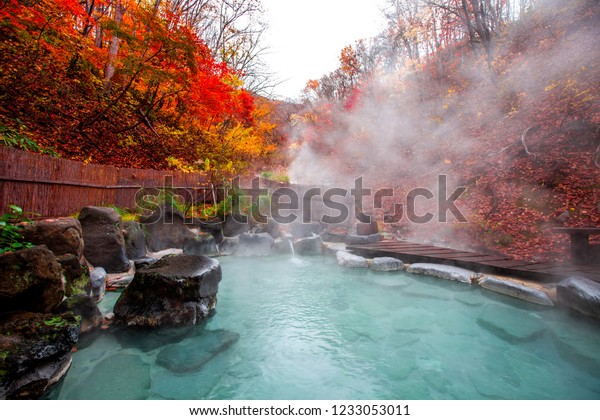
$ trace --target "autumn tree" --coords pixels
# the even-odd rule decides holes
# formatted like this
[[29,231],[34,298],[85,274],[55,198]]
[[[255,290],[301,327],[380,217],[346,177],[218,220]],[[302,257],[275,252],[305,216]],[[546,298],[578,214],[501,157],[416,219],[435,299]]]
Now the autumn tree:
[[[0,124],[27,131],[45,146],[54,146],[63,156],[101,163],[110,163],[125,166],[162,168],[173,165],[196,170],[211,170],[216,167],[243,170],[249,167],[252,159],[257,159],[270,152],[270,138],[261,114],[256,114],[255,97],[245,88],[243,71],[221,61],[202,36],[203,17],[215,12],[216,2],[167,0],[90,0],[79,2],[72,0],[39,0],[29,3],[10,1],[0,6],[0,22],[3,28],[0,38],[0,58],[4,70],[0,75]],[[239,3],[224,1],[229,6]],[[238,154],[236,161],[230,153]],[[226,31],[235,31],[231,25]]]

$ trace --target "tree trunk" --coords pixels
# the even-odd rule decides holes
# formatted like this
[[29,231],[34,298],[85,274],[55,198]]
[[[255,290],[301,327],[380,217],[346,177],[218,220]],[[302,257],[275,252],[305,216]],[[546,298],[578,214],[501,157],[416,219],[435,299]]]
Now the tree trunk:
[[112,80],[116,70],[116,64],[120,43],[120,39],[118,35],[118,30],[122,22],[125,9],[121,1],[116,1],[114,8],[114,19],[115,27],[110,42],[108,52],[109,52],[107,64],[106,63],[104,74],[104,88],[105,94],[109,93],[112,84]]

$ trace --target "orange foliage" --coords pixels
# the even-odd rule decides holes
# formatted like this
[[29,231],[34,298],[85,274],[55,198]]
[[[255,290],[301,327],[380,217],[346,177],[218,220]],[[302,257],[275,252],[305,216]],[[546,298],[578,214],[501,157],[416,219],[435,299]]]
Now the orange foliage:
[[[253,130],[260,123],[254,120],[255,100],[244,88],[238,74],[222,63],[217,63],[195,28],[184,22],[174,2],[96,1],[90,10],[77,0],[35,0],[31,2],[7,0],[0,9],[0,60],[3,70],[0,76],[0,123],[29,135],[42,145],[54,147],[62,156],[100,163],[145,168],[166,168],[170,162],[177,161],[201,170],[208,156],[218,152],[209,148],[211,135],[224,136],[235,127]],[[259,149],[255,155],[262,156],[268,143],[252,143]],[[230,164],[234,170],[249,166],[246,161]],[[116,7],[121,7],[122,16],[118,16]]]

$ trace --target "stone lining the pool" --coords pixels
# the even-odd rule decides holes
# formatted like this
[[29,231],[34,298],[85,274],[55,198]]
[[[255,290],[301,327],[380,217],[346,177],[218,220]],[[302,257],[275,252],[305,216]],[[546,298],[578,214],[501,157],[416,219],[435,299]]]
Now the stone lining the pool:
[[[386,259],[395,260],[400,262],[399,269],[403,266],[406,271],[413,274],[417,274],[470,284],[478,285],[488,290],[533,303],[548,306],[554,306],[558,301],[556,295],[556,283],[544,285],[516,278],[478,273],[458,267],[440,264],[424,263],[403,264],[399,260],[387,257]],[[377,261],[382,258],[368,259],[343,250],[337,250],[336,257],[339,265],[351,268],[365,268],[369,267],[373,270],[377,265]]]

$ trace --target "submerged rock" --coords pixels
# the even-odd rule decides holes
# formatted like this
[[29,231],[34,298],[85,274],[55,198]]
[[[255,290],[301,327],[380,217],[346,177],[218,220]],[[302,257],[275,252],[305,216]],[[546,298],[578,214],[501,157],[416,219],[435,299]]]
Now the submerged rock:
[[188,339],[180,344],[175,344],[164,347],[159,353],[157,357],[157,364],[163,366],[176,373],[180,373],[191,372],[200,369],[205,364],[222,352],[229,348],[239,340],[239,334],[225,330],[204,330],[201,335]]
[[557,286],[557,296],[560,304],[582,314],[596,318],[600,318],[600,284],[590,279],[574,276],[576,277],[570,277],[560,282]]
[[338,265],[345,267],[354,268],[368,268],[368,262],[366,258],[359,256],[354,255],[349,253],[345,251],[339,251],[336,253],[336,257]]
[[137,272],[133,281],[123,292],[116,303],[114,309],[116,323],[127,326],[156,327],[164,325],[174,326],[195,324],[209,315],[216,305],[216,297],[221,276],[221,268],[217,260],[204,256],[178,255],[164,258],[152,265]]
[[477,319],[478,324],[500,338],[508,342],[513,344],[532,341],[538,338],[545,332],[546,328],[542,320],[534,314],[503,305],[495,304],[486,304],[481,314]]
[[506,280],[499,279],[492,276],[486,276],[485,278],[479,281],[479,285],[484,288],[490,290],[530,302],[548,306],[553,306],[554,304],[547,294],[540,290],[529,287],[522,284]]
[[0,255],[0,312],[17,311],[26,311],[48,313],[55,309],[63,300],[65,293],[62,270],[54,255],[47,247],[44,245]]
[[471,284],[472,280],[476,276],[475,272],[461,268],[447,265],[424,263],[416,263],[410,265],[407,270],[409,273],[420,274],[441,278],[448,280]]
[[110,208],[89,206],[82,209],[79,215],[79,220],[81,224],[83,232],[83,237],[85,244],[84,255],[91,264],[96,267],[103,267],[107,273],[115,273],[128,271],[130,267],[130,262],[126,251],[124,238],[121,229],[121,218],[114,209]]
[[600,358],[598,352],[600,348],[600,337],[595,329],[591,328],[596,326],[586,325],[583,321],[579,326],[575,328],[567,325],[560,325],[552,329],[552,337],[559,353],[562,358],[577,366],[584,371],[597,378],[600,378]]
[[148,398],[151,385],[150,365],[144,362],[140,356],[128,354],[115,354],[110,357],[102,360],[95,366],[88,376],[82,379],[81,383],[86,385],[75,387],[73,391],[64,396],[69,399],[106,400],[142,400]]
[[374,258],[371,264],[370,268],[375,271],[385,272],[390,271],[395,271],[402,270],[404,266],[402,261],[398,259],[390,257],[377,257],[379,258]]
[[11,398],[23,398],[32,399],[41,397],[45,392],[65,374],[71,362],[71,350],[77,342],[79,335],[79,318],[71,313],[56,315],[25,312],[14,312],[0,316],[0,399]]

